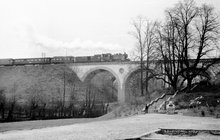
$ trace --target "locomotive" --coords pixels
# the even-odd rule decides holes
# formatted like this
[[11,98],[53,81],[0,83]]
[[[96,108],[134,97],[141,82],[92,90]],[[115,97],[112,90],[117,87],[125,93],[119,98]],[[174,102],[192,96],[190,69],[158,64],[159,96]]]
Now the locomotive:
[[49,64],[54,64],[71,63],[83,63],[100,62],[104,62],[121,61],[129,61],[128,56],[125,52],[124,54],[119,53],[115,54],[107,53],[105,54],[98,54],[91,56],[80,56],[76,57],[72,56],[59,56],[51,57],[37,58],[33,58],[15,59],[10,58],[8,59],[0,59],[0,66],[4,66],[21,65],[32,65]]

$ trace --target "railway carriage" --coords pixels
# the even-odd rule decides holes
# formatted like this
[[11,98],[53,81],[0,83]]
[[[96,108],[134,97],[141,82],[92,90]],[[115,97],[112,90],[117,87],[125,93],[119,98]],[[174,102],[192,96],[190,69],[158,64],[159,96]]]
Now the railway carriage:
[[74,63],[99,62],[103,62],[120,61],[129,61],[129,59],[127,59],[128,55],[126,53],[122,54],[121,53],[117,54],[105,53],[107,54],[99,54],[92,56],[78,56],[80,57],[66,56],[67,57],[63,56],[50,57],[40,58],[33,58],[15,59],[0,59],[0,66],[20,65],[29,65],[46,64],[55,64],[72,63],[76,62]]
[[63,56],[59,56],[51,58],[51,63],[54,64],[67,63],[73,63],[74,61],[74,57],[70,56],[65,57]]
[[28,65],[33,64],[31,65],[44,64],[50,64],[51,62],[51,58],[47,57],[49,58],[36,58],[22,59],[14,59],[14,65]]
[[47,57],[49,58],[35,58],[29,59],[27,60],[29,64],[50,64],[51,62],[51,58]]
[[81,57],[75,57],[75,61],[76,63],[83,62],[81,63],[89,62],[90,58],[89,56],[83,56]]
[[28,59],[14,59],[14,63],[12,64],[17,65],[22,65],[29,64]]
[[0,59],[0,66],[9,66],[13,65],[14,60],[12,59]]

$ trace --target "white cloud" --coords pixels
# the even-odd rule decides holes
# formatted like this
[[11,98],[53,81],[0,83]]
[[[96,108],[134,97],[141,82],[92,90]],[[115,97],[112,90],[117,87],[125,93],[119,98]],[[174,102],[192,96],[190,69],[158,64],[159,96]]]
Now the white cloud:
[[76,38],[71,41],[67,42],[50,38],[38,32],[38,31],[34,24],[29,20],[22,18],[23,19],[14,19],[10,22],[11,24],[0,26],[1,30],[2,28],[1,36],[4,36],[0,40],[2,52],[0,52],[0,58],[14,58],[37,57],[41,57],[42,52],[47,54],[45,55],[49,57],[58,56],[63,56],[67,55],[76,56],[81,56],[98,54],[105,53],[116,53],[121,52],[123,54],[124,50],[120,45],[116,44],[107,43],[101,42],[95,42],[91,40],[83,40],[79,38]]
[[66,42],[58,40],[57,40],[44,36],[40,34],[35,31],[36,32],[29,32],[32,40],[33,46],[35,46],[37,48],[42,50],[42,51],[50,56],[65,55],[67,54],[68,55],[76,56],[91,55],[105,53],[123,53],[124,51],[123,47],[122,47],[118,44],[113,44],[101,42],[95,42],[91,40],[83,40],[79,38],[73,39],[74,40],[70,42]]
[[[172,7],[174,3],[178,2],[180,0],[141,0],[137,2],[133,0],[113,0],[109,1],[97,0],[92,1],[88,0],[40,0],[8,0],[2,1],[0,3],[0,20],[1,18],[0,27],[0,58],[41,57],[41,53],[44,52],[49,56],[66,55],[66,49],[67,51],[67,55],[91,55],[99,53],[107,53],[126,52],[130,55],[132,49],[135,45],[134,40],[127,32],[131,31],[129,22],[138,15],[143,15],[150,19],[161,19],[164,15],[164,10],[168,7]],[[207,2],[215,5],[217,10],[219,9],[219,0],[211,0]],[[206,2],[205,0],[198,0],[198,1]]]

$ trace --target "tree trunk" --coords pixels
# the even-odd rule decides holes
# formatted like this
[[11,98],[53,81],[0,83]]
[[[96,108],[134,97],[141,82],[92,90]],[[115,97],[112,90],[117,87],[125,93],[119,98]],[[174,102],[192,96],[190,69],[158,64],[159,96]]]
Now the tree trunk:
[[149,78],[148,74],[149,74],[148,70],[146,70],[146,74],[145,83],[146,95],[148,94],[148,89],[149,83],[148,85]]
[[176,83],[173,83],[172,88],[172,94],[173,94],[177,91],[177,87]]
[[145,95],[144,94],[144,90],[142,89],[144,89],[143,84],[143,60],[141,60],[141,77],[140,81],[141,87],[141,96]]
[[3,103],[1,105],[1,114],[3,121],[4,119],[5,107]]
[[187,80],[187,91],[185,92],[190,92],[190,91],[192,87],[192,80],[193,79],[189,78]]
[[12,103],[8,113],[7,120],[10,121],[13,119],[13,114],[15,103]]

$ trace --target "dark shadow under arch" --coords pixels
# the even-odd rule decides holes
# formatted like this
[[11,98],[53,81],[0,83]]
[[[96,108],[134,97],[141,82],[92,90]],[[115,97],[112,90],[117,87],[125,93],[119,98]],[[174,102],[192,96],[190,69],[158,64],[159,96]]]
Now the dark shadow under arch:
[[120,86],[120,81],[118,76],[114,71],[109,68],[105,67],[98,67],[91,69],[85,73],[83,77],[82,78],[83,82],[86,84],[90,83],[91,79],[96,75],[101,72],[107,72],[111,74],[114,78],[113,81],[114,79],[117,83],[117,102],[118,100],[118,94],[120,93],[118,93]]

